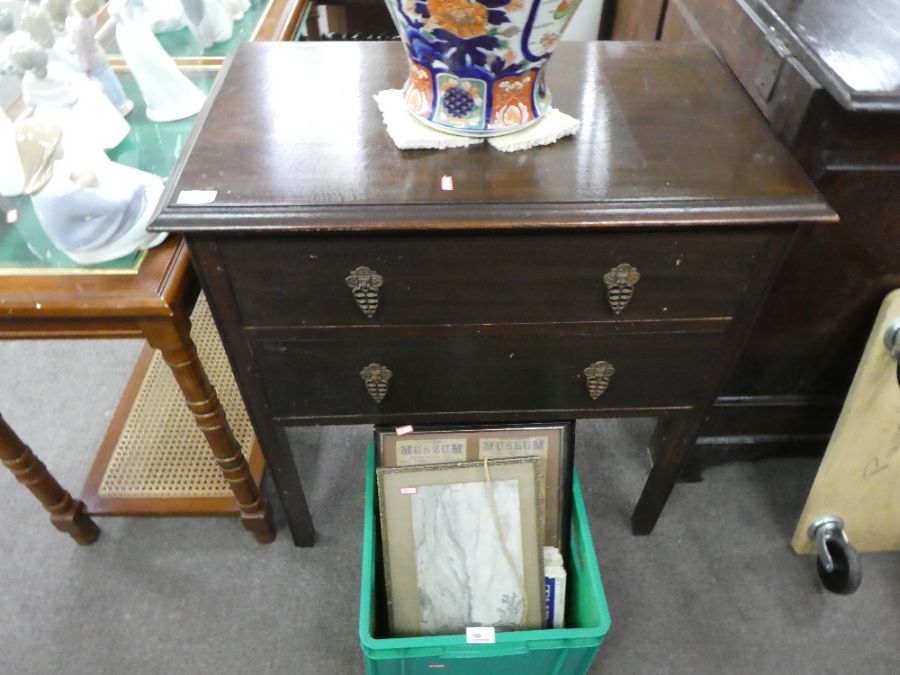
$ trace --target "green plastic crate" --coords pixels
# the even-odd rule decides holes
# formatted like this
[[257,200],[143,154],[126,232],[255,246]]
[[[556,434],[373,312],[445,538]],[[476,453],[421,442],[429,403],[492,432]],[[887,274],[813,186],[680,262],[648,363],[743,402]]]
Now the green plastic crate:
[[360,640],[368,675],[505,675],[580,675],[587,673],[610,627],[610,617],[577,475],[574,475],[571,538],[571,558],[568,562],[566,625],[565,629],[497,632],[495,645],[468,645],[464,635],[395,638],[377,637],[385,634],[385,626],[379,621],[381,588],[380,543],[376,526],[377,503],[374,447],[370,444],[368,450],[368,465],[362,559],[362,574],[359,627]]

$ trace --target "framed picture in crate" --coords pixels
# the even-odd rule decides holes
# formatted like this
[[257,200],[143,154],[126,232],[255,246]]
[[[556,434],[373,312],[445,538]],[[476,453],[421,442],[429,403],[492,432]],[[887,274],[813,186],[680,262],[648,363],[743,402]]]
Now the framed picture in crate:
[[381,467],[400,467],[476,461],[508,457],[538,457],[538,472],[542,476],[540,497],[543,504],[544,545],[558,547],[565,557],[568,551],[569,529],[570,523],[574,436],[574,421],[565,422],[489,425],[417,426],[412,429],[380,426],[375,428],[376,457]]
[[505,631],[536,629],[543,627],[544,589],[539,460],[533,456],[496,458],[482,461],[412,465],[376,468],[385,586],[390,634],[395,637],[458,634],[470,626],[492,626]]

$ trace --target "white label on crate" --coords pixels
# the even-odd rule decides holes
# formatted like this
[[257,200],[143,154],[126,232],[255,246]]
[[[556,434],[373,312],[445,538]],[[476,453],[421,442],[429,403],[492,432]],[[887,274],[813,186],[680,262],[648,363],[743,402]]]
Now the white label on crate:
[[417,488],[415,487],[404,487],[400,488],[400,494],[403,495],[413,495],[417,493]]
[[15,224],[18,220],[18,209],[10,209],[6,214],[7,224]]
[[395,431],[398,436],[401,436],[413,432],[413,425],[405,425],[403,426],[396,427]]
[[179,192],[177,199],[177,204],[182,205],[203,205],[213,203],[217,197],[217,190],[183,190]]
[[441,179],[441,186],[442,190],[447,191],[453,191],[454,189],[453,177],[450,175],[444,175]]
[[466,627],[466,633],[467,643],[472,644],[495,644],[495,628],[492,626],[480,626],[478,627]]

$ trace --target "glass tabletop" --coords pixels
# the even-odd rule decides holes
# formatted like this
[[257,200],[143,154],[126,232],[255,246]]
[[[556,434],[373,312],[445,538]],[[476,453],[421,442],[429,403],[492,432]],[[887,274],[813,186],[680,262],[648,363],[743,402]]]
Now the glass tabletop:
[[[16,221],[6,224],[0,218],[0,275],[20,274],[135,273],[145,252],[140,251],[120,259],[97,265],[83,266],[77,264],[52,245],[37,221],[29,197],[21,197],[16,200],[6,200],[7,219]],[[117,71],[127,96],[135,102],[135,108],[127,119],[131,127],[130,133],[122,143],[108,153],[112,160],[168,178],[196,120],[196,116],[168,123],[154,123],[147,119],[139,89],[127,71]],[[216,75],[216,67],[183,68],[186,75],[204,92],[209,92]]]
[[[239,45],[252,39],[272,0],[251,0],[251,6],[242,19],[233,23],[233,34],[229,40],[214,45],[204,50],[186,27],[176,31],[157,33],[156,37],[167,53],[174,58],[193,57],[224,57]],[[119,56],[120,51],[115,38],[114,22],[111,22],[100,29],[98,36],[103,47],[111,57]]]

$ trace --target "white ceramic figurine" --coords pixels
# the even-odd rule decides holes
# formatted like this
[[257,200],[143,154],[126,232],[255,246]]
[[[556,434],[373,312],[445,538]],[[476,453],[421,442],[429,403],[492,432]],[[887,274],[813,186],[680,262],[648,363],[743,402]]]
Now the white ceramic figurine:
[[76,158],[69,158],[61,146],[61,131],[44,120],[29,118],[16,123],[16,142],[25,177],[25,192],[31,194],[31,202],[41,227],[53,245],[79,264],[93,264],[120,258],[142,248],[149,248],[161,242],[166,236],[145,231],[163,190],[162,180],[157,176],[112,162],[103,155],[94,162],[83,162]]
[[180,71],[142,18],[143,0],[113,0],[107,9],[116,22],[116,38],[120,51],[140,89],[146,104],[146,115],[153,122],[164,122],[187,118],[199,112],[205,100],[205,95]]
[[127,99],[120,82],[108,63],[106,53],[98,43],[96,37],[96,22],[95,17],[102,5],[102,0],[74,0],[74,13],[68,18],[66,25],[74,52],[83,71],[92,79],[100,84],[104,93],[122,115],[128,115],[133,108],[133,102]]
[[233,30],[233,23],[223,4],[218,0],[182,0],[188,25],[192,33],[203,49],[207,49],[213,45],[229,40],[232,36]]
[[29,33],[33,40],[46,49],[52,48],[55,41],[55,36],[50,18],[38,0],[28,0],[23,4],[21,17],[19,25],[19,29]]
[[36,43],[24,31],[17,31],[6,38],[0,47],[0,61],[12,64],[22,76],[22,100],[28,106],[34,108],[34,116],[44,118],[63,129],[64,144],[77,154],[94,154],[117,146],[130,132],[129,125],[102,92],[99,86],[78,73],[73,73],[59,63],[50,61],[46,50]]
[[7,197],[16,196],[24,192],[25,182],[25,176],[16,143],[16,136],[15,127],[0,105],[0,159],[0,196]]
[[142,248],[149,248],[161,242],[166,234],[150,233],[146,230],[163,190],[162,180],[154,175],[111,162],[88,168],[67,161],[63,158],[54,162],[50,180],[39,193],[32,195],[31,201],[42,228],[54,245],[79,264],[94,264],[120,258]]
[[180,0],[154,0],[149,5],[145,7],[144,20],[153,33],[163,33],[181,30],[187,26],[184,10]]
[[44,11],[49,19],[54,32],[57,34],[63,33],[66,29],[66,20],[69,13],[70,5],[70,0],[41,0],[40,6]]
[[220,0],[234,22],[241,21],[251,6],[250,0]]

